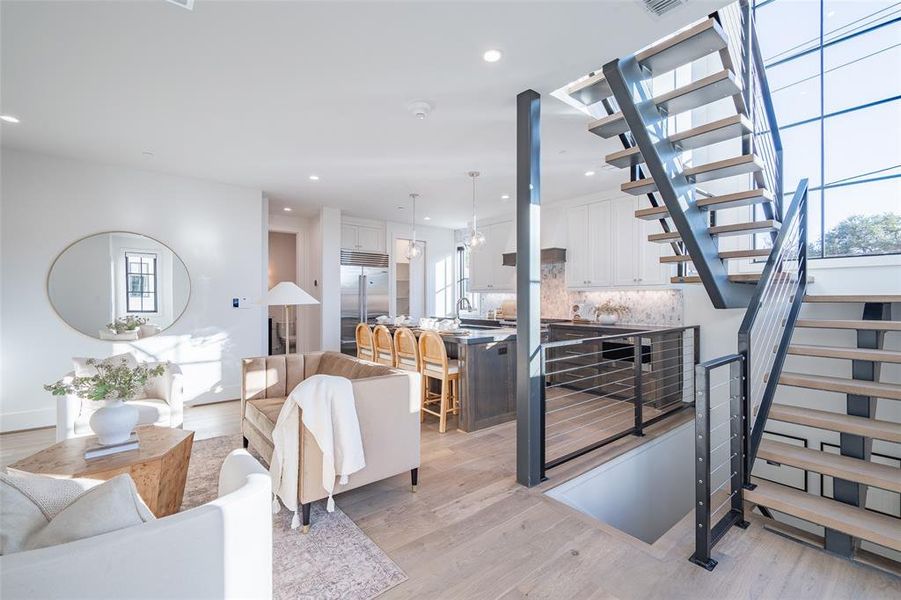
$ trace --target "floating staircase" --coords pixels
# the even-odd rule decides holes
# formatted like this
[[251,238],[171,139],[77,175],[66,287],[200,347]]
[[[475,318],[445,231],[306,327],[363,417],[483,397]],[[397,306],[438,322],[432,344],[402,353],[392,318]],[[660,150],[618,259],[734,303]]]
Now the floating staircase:
[[[761,442],[757,457],[771,464],[789,466],[834,478],[835,499],[818,496],[768,481],[753,479],[757,487],[744,493],[746,501],[764,508],[764,514],[771,515],[770,510],[798,518],[825,528],[820,541],[825,548],[854,558],[861,539],[901,553],[901,520],[864,508],[870,487],[901,493],[901,469],[872,462],[870,458],[873,440],[901,444],[901,422],[875,419],[876,410],[882,403],[901,401],[901,384],[879,381],[882,363],[901,363],[901,352],[884,348],[885,336],[901,330],[901,322],[891,319],[891,303],[901,303],[901,295],[860,295],[804,296],[804,303],[856,304],[863,306],[863,320],[798,319],[797,327],[851,330],[858,331],[858,347],[791,343],[787,349],[788,355],[833,360],[838,368],[842,362],[851,361],[852,378],[782,371],[778,380],[780,388],[800,388],[812,392],[804,396],[806,407],[774,403],[769,411],[768,421],[837,433],[840,437],[839,454],[827,453],[815,448],[804,448],[767,439]],[[818,402],[829,397],[820,392],[846,395],[846,410],[842,412],[824,410]]]
[[[625,194],[648,197],[651,207],[634,212],[637,219],[659,221],[664,232],[649,236],[649,241],[670,244],[675,255],[661,257],[661,263],[677,265],[678,272],[672,283],[703,283],[716,308],[746,307],[760,276],[731,273],[728,261],[765,259],[770,250],[754,248],[754,236],[763,232],[775,239],[782,221],[781,198],[781,146],[772,113],[755,106],[763,72],[750,66],[750,60],[740,61],[745,49],[743,39],[730,39],[722,11],[623,60],[614,61],[564,90],[571,100],[583,105],[587,113],[600,116],[587,123],[588,131],[603,138],[619,137],[624,149],[606,155],[607,164],[629,171],[630,180],[620,187]],[[650,78],[716,54],[721,68],[673,90],[654,95],[650,89]],[[683,131],[667,131],[667,118],[731,98],[737,114],[694,125]],[[687,153],[731,140],[741,140],[739,154],[693,166]],[[736,191],[718,195],[709,194],[695,187],[701,182],[729,180]],[[727,235],[744,237],[749,250],[719,252],[719,239]],[[756,224],[721,210],[742,209],[759,220]],[[762,210],[747,210],[751,205],[760,205]]]
[[[853,557],[861,539],[901,552],[901,521],[863,508],[868,487],[901,493],[901,470],[870,461],[872,441],[899,443],[901,424],[874,418],[877,403],[901,400],[901,385],[879,381],[881,363],[901,363],[901,353],[883,348],[884,337],[901,329],[901,321],[890,320],[891,302],[901,302],[901,296],[881,295],[807,296],[807,182],[803,179],[790,200],[783,189],[781,142],[749,1],[743,0],[719,10],[708,18],[633,55],[610,62],[564,91],[592,117],[586,129],[602,139],[618,138],[623,147],[604,156],[608,165],[629,171],[621,192],[647,198],[651,206],[635,211],[636,219],[659,222],[662,232],[649,235],[648,242],[669,244],[674,253],[659,260],[678,269],[672,283],[703,285],[715,308],[747,308],[738,336],[738,352],[698,364],[696,382],[696,549],[690,560],[711,570],[716,564],[710,549],[735,525],[746,528],[745,503],[758,505],[768,519],[774,510],[824,527],[823,546],[830,551]],[[751,477],[756,459],[772,464],[788,465],[834,478],[835,500]],[[842,438],[838,455],[764,439],[764,429],[769,420],[827,431]],[[663,93],[652,91],[651,78],[714,55],[720,60],[707,75]],[[783,371],[788,356],[852,362],[853,378]],[[800,387],[809,399],[824,394],[845,394],[846,411],[828,412],[825,405],[791,406],[774,403],[777,391]],[[858,347],[815,346],[792,341],[796,330],[856,330]],[[863,303],[862,319],[799,318],[804,303]],[[676,115],[729,99],[735,113],[672,131]],[[710,385],[712,371],[726,367],[730,372],[728,388]],[[725,237],[738,237],[738,248],[719,247]],[[719,387],[729,400],[711,398],[711,391]],[[715,458],[714,451],[727,452],[725,460]],[[756,260],[763,270],[746,267]],[[729,411],[726,419],[714,409]],[[709,152],[697,152],[720,144]]]

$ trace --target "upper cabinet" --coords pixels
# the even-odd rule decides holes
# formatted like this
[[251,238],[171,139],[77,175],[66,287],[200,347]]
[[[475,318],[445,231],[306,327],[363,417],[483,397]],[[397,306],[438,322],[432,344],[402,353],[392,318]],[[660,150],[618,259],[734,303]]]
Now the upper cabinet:
[[640,200],[635,198],[618,198],[567,208],[567,235],[568,239],[566,273],[567,287],[581,289],[607,287],[629,287],[666,284],[669,268],[659,263],[659,259],[664,253],[665,245],[648,242],[647,235],[656,231],[656,222],[640,221],[634,217],[634,211],[640,207]]
[[385,233],[383,228],[346,223],[341,226],[341,248],[346,249],[382,253],[386,252]]
[[503,265],[503,254],[515,251],[515,228],[513,220],[479,227],[487,239],[484,245],[472,251],[470,266],[470,290],[481,292],[515,292],[515,280],[516,268]]

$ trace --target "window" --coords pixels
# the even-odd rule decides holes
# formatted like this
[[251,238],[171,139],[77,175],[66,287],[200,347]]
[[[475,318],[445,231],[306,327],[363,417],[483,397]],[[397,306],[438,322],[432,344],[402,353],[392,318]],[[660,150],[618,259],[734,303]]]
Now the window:
[[148,253],[125,252],[126,268],[125,272],[126,282],[126,313],[158,313],[157,290],[157,255]]
[[755,0],[757,31],[782,137],[784,164],[784,191],[789,202],[800,179],[806,177],[810,186],[808,218],[809,258],[876,255],[901,253],[901,3],[896,0]]

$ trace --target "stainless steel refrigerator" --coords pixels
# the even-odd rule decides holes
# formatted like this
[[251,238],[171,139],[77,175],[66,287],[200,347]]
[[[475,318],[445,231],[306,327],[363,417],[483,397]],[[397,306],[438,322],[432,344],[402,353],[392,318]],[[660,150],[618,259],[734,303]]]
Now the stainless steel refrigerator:
[[373,323],[376,317],[389,314],[388,303],[388,286],[389,282],[388,255],[382,254],[342,250],[341,257],[341,351],[346,354],[356,355],[355,331],[357,324],[361,322]]

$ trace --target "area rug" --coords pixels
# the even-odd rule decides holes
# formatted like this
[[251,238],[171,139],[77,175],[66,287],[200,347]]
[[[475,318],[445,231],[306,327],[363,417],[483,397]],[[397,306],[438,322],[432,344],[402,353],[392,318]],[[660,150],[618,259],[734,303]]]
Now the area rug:
[[[284,508],[273,516],[273,597],[277,599],[370,599],[406,580],[406,575],[339,507],[332,513],[327,512],[323,501],[312,506],[312,526],[309,533],[303,534],[300,529],[290,529],[292,514]],[[216,498],[220,466],[230,451],[241,446],[241,435],[214,438],[195,442],[191,456],[182,511],[199,505]]]

